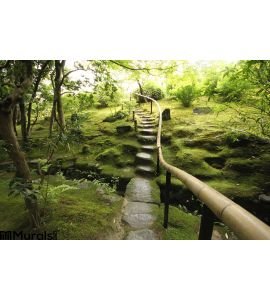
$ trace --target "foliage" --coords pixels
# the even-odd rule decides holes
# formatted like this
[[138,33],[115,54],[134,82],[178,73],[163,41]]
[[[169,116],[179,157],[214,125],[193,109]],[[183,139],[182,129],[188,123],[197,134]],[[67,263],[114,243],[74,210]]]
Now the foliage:
[[44,192],[40,194],[45,205],[48,202],[56,202],[59,198],[60,195],[68,191],[75,190],[79,189],[78,188],[78,187],[66,184],[59,184],[61,185],[53,186],[48,185]]
[[86,109],[88,109],[94,106],[95,102],[93,93],[89,93],[83,92],[76,95],[75,99],[78,99],[79,105],[79,109],[80,111]]
[[154,82],[146,82],[143,86],[143,91],[145,95],[150,97],[156,100],[159,100],[164,98],[164,93],[162,89],[159,85]]
[[96,101],[92,92],[80,92],[73,95],[66,95],[62,96],[63,101],[65,109],[66,110],[70,112],[76,113],[92,108],[96,103]]
[[95,102],[99,105],[97,106],[102,108],[106,107],[114,107],[118,105],[119,105],[120,101],[123,97],[123,96],[120,89],[116,86],[114,81],[105,81],[107,82],[102,82],[96,85],[94,91],[94,96]]
[[229,68],[227,68],[223,76],[222,80],[218,82],[216,89],[216,93],[217,93],[220,100],[220,101],[225,102],[239,102],[246,98],[251,87],[250,83],[247,79],[243,77],[243,72],[242,74],[241,70],[237,64],[236,66]]
[[104,119],[103,122],[114,122],[118,120],[124,119],[128,114],[126,112],[122,111],[118,111],[109,116]]
[[217,93],[218,76],[214,76],[212,77],[207,79],[204,84],[205,84],[205,86],[203,94],[208,97],[208,101],[216,95]]
[[193,85],[191,86],[196,86],[197,91],[199,92],[200,90],[200,83],[199,72],[196,68],[196,67],[192,65],[185,61],[183,61],[179,63],[179,65],[177,71],[170,74],[166,77],[166,91],[169,96],[176,96],[178,90],[184,86]]
[[194,85],[186,85],[188,86],[184,86],[178,89],[175,94],[178,100],[180,100],[183,106],[186,107],[190,107],[193,101],[196,99],[197,93],[196,89]]
[[20,196],[23,198],[26,198],[32,200],[32,201],[36,201],[38,195],[38,191],[32,187],[32,182],[28,182],[20,178],[15,177],[15,178],[11,180],[9,185],[10,189],[9,196],[15,196],[13,197]]
[[96,186],[100,187],[108,194],[114,194],[116,192],[116,188],[119,181],[119,177],[112,177],[110,183],[106,183],[96,179],[92,181],[91,182]]

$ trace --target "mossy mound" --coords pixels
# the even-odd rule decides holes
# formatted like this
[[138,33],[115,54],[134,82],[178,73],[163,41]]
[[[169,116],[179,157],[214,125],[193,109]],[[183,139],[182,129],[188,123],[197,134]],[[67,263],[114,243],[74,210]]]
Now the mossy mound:
[[[96,160],[100,162],[107,163],[114,165],[118,167],[133,166],[134,164],[134,157],[131,152],[126,152],[128,151],[123,152],[122,146],[115,146],[117,147],[112,147],[103,151],[103,152],[97,155]],[[126,146],[125,149],[126,151]]]
[[178,166],[182,169],[190,173],[194,176],[196,176],[200,179],[203,179],[216,177],[220,177],[222,174],[221,170],[217,169],[210,165],[205,161],[205,157],[217,157],[213,154],[212,154],[206,150],[202,149],[194,148],[196,149],[189,149],[185,148],[177,152],[176,157],[176,161]]
[[124,119],[127,115],[126,113],[122,111],[118,111],[118,112],[110,116],[106,117],[103,121],[104,122],[114,122],[118,120]]
[[269,144],[269,140],[265,139],[250,133],[238,131],[229,131],[225,136],[226,143],[231,147],[240,147],[249,146],[253,144],[260,145],[262,145]]
[[[57,195],[45,203],[40,203],[43,224],[41,230],[49,232],[57,231],[57,239],[108,239],[119,232],[115,221],[120,215],[123,198],[115,193],[109,192],[101,185],[89,182],[86,182],[79,185],[77,189],[67,191]],[[0,212],[0,226],[1,230],[12,231],[22,231],[26,233],[30,231],[27,213],[23,199],[19,197],[8,197],[8,184],[12,176],[2,172],[0,175],[0,187],[1,197],[0,202],[2,209]],[[65,184],[70,185],[76,185],[73,181],[65,180],[59,176],[50,176],[48,185],[49,189]]]

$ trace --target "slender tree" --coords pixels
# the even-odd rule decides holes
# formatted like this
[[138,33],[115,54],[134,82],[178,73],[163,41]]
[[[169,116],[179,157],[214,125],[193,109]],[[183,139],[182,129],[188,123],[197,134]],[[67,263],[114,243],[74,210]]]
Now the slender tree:
[[[16,61],[5,64],[5,68],[1,69],[1,73],[2,89],[0,103],[0,133],[3,140],[5,141],[8,153],[16,168],[16,177],[20,179],[24,184],[28,186],[28,191],[30,191],[32,187],[31,182],[30,170],[24,154],[21,150],[17,138],[15,134],[13,120],[14,110],[17,105],[25,95],[31,86],[32,82],[33,65],[33,61]],[[24,195],[25,203],[29,213],[31,224],[33,227],[38,228],[40,224],[40,221],[37,198],[32,193]],[[3,90],[3,86],[9,86],[4,92]]]

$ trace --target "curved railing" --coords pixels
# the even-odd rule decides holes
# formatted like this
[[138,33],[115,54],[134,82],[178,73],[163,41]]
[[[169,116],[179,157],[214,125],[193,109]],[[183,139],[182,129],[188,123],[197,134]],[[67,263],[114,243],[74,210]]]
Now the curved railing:
[[[256,239],[261,240],[266,239],[270,239],[270,227],[243,208],[222,194],[188,173],[168,163],[163,157],[161,141],[162,123],[162,112],[159,103],[155,100],[147,96],[136,94],[139,96],[149,100],[155,103],[158,109],[159,119],[157,137],[157,169],[159,173],[159,165],[163,166],[167,172],[166,175],[166,193],[168,197],[171,175],[173,175],[178,179],[185,184],[188,189],[204,204],[204,208],[201,222],[201,226],[199,235],[199,239],[210,239],[212,234],[214,218],[213,214],[232,230],[240,239]],[[165,210],[164,223],[166,228],[168,221],[168,214],[169,204],[167,200],[167,204],[165,201]],[[151,105],[151,113],[152,111],[152,103]]]

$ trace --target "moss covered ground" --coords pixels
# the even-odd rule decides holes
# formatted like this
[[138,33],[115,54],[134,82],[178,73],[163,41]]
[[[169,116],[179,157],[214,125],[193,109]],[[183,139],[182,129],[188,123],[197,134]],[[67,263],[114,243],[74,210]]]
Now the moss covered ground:
[[[169,134],[173,136],[169,144],[163,143],[163,151],[165,159],[170,163],[192,174],[226,195],[236,200],[247,201],[252,201],[257,199],[259,195],[270,191],[270,146],[269,142],[248,132],[248,128],[240,120],[236,124],[237,114],[234,110],[228,110],[223,104],[219,104],[215,102],[207,102],[204,97],[195,101],[191,108],[183,108],[179,102],[163,100],[159,102],[163,109],[170,108],[171,112],[171,120],[163,122],[163,135]],[[211,114],[199,115],[193,113],[193,107],[209,106],[212,110]],[[159,180],[164,181],[164,172]]]
[[[242,203],[255,201],[260,194],[270,192],[270,144],[245,132],[245,125],[237,121],[237,114],[233,111],[224,110],[224,105],[213,102],[208,102],[203,97],[195,102],[191,108],[183,108],[179,102],[168,100],[160,100],[161,109],[170,108],[172,120],[163,122],[163,151],[165,159],[170,163],[192,174],[227,196]],[[135,154],[140,148],[134,129],[124,134],[118,134],[116,127],[122,125],[133,125],[130,115],[121,120],[110,123],[102,121],[112,112],[107,108],[102,109],[91,109],[79,114],[84,118],[80,125],[81,138],[70,139],[68,145],[63,143],[58,144],[53,160],[63,159],[65,168],[75,161],[81,169],[86,165],[96,166],[105,177],[119,177],[126,184],[134,175]],[[111,203],[104,201],[103,196],[96,194],[96,185],[91,185],[85,190],[72,190],[59,195],[57,201],[49,203],[44,213],[45,226],[48,230],[59,229],[59,238],[68,239],[96,239],[113,237],[113,231],[119,238],[117,226],[121,209],[121,200]],[[199,217],[181,210],[177,205],[171,207],[170,214],[169,227],[166,231],[162,228],[163,216],[162,204],[160,209],[156,212],[157,220],[155,227],[162,239],[196,239],[198,233]],[[1,200],[0,228],[4,230],[27,229],[27,216],[22,199],[8,198],[8,183],[13,173],[1,172],[0,177]],[[25,151],[29,160],[45,158],[48,144],[48,120],[44,119],[37,124],[32,133],[32,146]],[[178,180],[172,178],[172,187],[175,197],[188,199],[190,194]],[[192,108],[206,106],[212,108],[212,113],[204,115],[193,114]],[[164,170],[156,180],[160,188],[164,187],[165,181],[165,174]],[[0,164],[9,160],[1,143]],[[52,186],[58,179],[52,175]],[[224,235],[227,231],[221,228],[219,231]],[[155,193],[160,194],[159,189]]]
[[[124,178],[126,182],[134,176],[133,166],[135,158],[134,154],[139,147],[133,129],[129,134],[119,135],[115,127],[122,125],[134,125],[128,118],[111,123],[103,122],[104,118],[111,114],[110,109],[104,109],[94,109],[82,113],[83,121],[80,125],[82,139],[70,140],[69,144],[59,143],[53,157],[53,161],[62,160],[64,168],[73,165],[75,161],[80,170],[89,165],[99,167],[103,176]],[[44,223],[41,230],[53,231],[57,230],[59,239],[122,239],[120,226],[122,199],[115,191],[106,196],[102,193],[98,193],[97,188],[103,189],[95,184],[90,184],[86,189],[69,190],[56,196],[53,202],[48,201],[43,211],[42,219]],[[19,230],[28,231],[28,217],[22,198],[8,198],[9,191],[8,186],[14,172],[6,172],[5,166],[0,174],[0,193],[1,197],[0,230]],[[31,147],[25,150],[26,156],[29,161],[46,158],[48,146],[48,119],[43,119],[34,128],[31,137]],[[50,186],[65,184],[70,185],[72,181],[50,175]],[[0,158],[0,164],[9,160],[2,143],[1,145]],[[82,150],[84,146],[88,146],[89,152],[84,154]],[[109,199],[119,199],[111,203]],[[36,176],[34,171],[32,176]]]
[[[88,182],[76,183],[73,181],[66,180],[61,176],[50,176],[48,180],[48,186],[50,191],[54,191],[53,197],[49,197],[45,200],[41,197],[40,204],[42,219],[42,225],[39,232],[50,232],[57,231],[57,239],[118,239],[122,237],[122,233],[119,227],[119,221],[123,198],[117,195],[111,191],[96,183]],[[0,228],[4,231],[22,231],[26,233],[30,231],[28,220],[28,215],[23,200],[20,196],[16,197],[8,197],[9,192],[8,185],[12,175],[2,172],[0,174],[0,192],[1,196],[0,201],[1,208],[0,213]],[[55,188],[63,185],[76,187],[73,189],[57,193]],[[44,194],[47,184],[45,184],[41,194]]]

